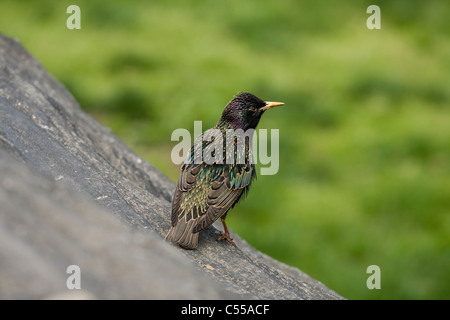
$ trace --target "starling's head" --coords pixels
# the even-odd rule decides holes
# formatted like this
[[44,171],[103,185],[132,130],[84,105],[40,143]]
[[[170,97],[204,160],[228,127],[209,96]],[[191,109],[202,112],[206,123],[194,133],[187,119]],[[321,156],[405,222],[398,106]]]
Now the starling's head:
[[235,129],[241,129],[245,130],[250,129],[255,129],[263,113],[267,110],[271,108],[283,105],[285,103],[277,102],[266,102],[249,93],[243,92],[235,96],[227,105],[224,110],[219,123],[231,125],[230,126]]

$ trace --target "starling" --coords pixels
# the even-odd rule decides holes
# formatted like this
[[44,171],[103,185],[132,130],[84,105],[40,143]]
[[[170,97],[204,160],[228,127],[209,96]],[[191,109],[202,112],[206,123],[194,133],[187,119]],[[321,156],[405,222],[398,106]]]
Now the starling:
[[[280,102],[266,102],[251,94],[243,92],[237,95],[227,104],[219,121],[214,128],[207,130],[197,138],[181,168],[181,173],[173,196],[171,221],[172,226],[165,238],[176,243],[187,250],[197,248],[199,232],[207,228],[220,218],[223,225],[224,231],[217,240],[226,240],[231,244],[236,247],[225,223],[225,218],[229,210],[235,206],[242,197],[246,195],[252,182],[256,177],[255,167],[251,152],[252,147],[251,140],[254,131],[264,111],[284,104]],[[244,145],[238,136],[226,135],[230,131],[238,131],[246,133],[247,137],[244,136]],[[214,161],[206,161],[204,156],[210,154]],[[221,133],[211,136],[211,132]]]

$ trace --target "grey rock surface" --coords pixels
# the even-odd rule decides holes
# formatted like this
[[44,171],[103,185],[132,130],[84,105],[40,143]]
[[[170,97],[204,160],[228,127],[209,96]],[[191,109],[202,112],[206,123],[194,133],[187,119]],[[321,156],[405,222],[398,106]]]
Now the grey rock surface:
[[[90,298],[99,299],[343,299],[339,295],[297,269],[286,265],[257,251],[237,235],[233,235],[238,248],[216,241],[217,231],[213,226],[201,233],[198,249],[187,251],[164,241],[164,237],[170,226],[171,200],[174,184],[156,168],[136,155],[110,131],[84,112],[69,92],[57,81],[16,41],[0,34],[0,299]],[[66,273],[68,265],[79,265],[81,272],[81,290],[69,290],[65,283],[70,274]]]

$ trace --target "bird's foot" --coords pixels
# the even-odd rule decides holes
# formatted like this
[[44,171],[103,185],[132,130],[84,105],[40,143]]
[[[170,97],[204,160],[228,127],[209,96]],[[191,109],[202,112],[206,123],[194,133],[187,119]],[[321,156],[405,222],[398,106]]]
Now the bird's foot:
[[221,236],[216,240],[219,241],[225,240],[236,248],[237,248],[237,247],[233,240],[230,236],[229,232],[224,232],[226,233],[220,232],[221,234]]

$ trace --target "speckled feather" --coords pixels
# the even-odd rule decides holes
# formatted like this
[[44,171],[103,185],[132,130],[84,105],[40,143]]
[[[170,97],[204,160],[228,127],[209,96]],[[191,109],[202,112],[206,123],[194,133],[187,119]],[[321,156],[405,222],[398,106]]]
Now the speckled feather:
[[[239,129],[246,130],[255,128],[263,112],[257,109],[265,106],[265,102],[249,93],[241,93],[228,103],[218,123],[213,129],[219,129],[222,134],[223,148],[223,153],[216,158],[222,161],[210,163],[193,160],[202,159],[200,155],[211,154],[215,156],[213,138],[209,136],[207,131],[198,137],[183,165],[173,198],[172,209],[172,227],[167,235],[166,239],[176,242],[181,246],[188,249],[197,248],[198,232],[207,228],[219,218],[225,218],[228,210],[235,206],[243,196],[247,194],[252,182],[256,177],[255,165],[250,161],[252,158],[251,141],[246,140],[245,155],[245,162],[238,165],[235,151],[231,147],[227,156],[226,139],[226,129]],[[230,159],[230,151],[235,158],[234,164],[227,164],[225,159]],[[207,141],[203,141],[203,135],[210,137]],[[237,140],[235,137],[233,143],[236,149]]]

